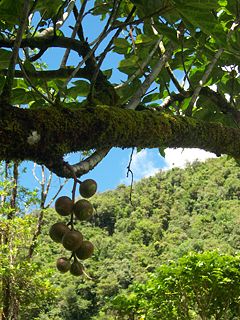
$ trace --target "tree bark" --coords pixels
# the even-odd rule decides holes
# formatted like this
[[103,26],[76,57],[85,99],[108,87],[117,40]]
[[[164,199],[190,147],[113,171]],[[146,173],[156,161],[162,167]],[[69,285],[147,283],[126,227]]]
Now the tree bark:
[[31,160],[46,165],[56,171],[60,159],[67,153],[98,148],[111,147],[129,148],[133,147],[146,148],[168,147],[199,148],[218,154],[227,154],[237,158],[240,158],[240,129],[226,127],[221,124],[205,122],[193,118],[178,116],[173,116],[167,113],[148,111],[140,111],[128,110],[117,107],[99,106],[94,106],[81,107],[76,104],[73,110],[60,106],[44,108],[36,110],[18,108],[6,105],[2,105],[0,112],[0,159],[17,160]]
[[[14,276],[10,274],[2,278],[2,286],[3,296],[2,303],[3,307],[2,310],[2,320],[11,320],[9,319],[15,320],[18,318],[19,308],[19,303],[18,298],[13,287],[15,282]],[[8,176],[8,164],[6,164],[5,169],[5,179],[13,178],[13,185],[11,193],[10,202],[10,207],[11,209],[7,215],[7,220],[12,220],[16,212],[16,204],[18,185],[18,163],[15,161],[13,165],[13,176],[11,177]],[[12,255],[11,251],[12,241],[11,236],[11,232],[7,229],[3,237],[3,244],[8,247],[9,252],[8,255],[8,261],[9,265],[13,265],[13,261],[14,257]],[[6,199],[4,199],[2,205],[5,203]]]

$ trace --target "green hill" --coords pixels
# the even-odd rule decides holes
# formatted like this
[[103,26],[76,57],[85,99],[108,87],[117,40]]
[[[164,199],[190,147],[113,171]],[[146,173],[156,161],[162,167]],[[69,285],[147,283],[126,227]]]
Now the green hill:
[[[216,249],[223,253],[234,254],[240,251],[240,215],[240,206],[239,199],[240,195],[239,168],[235,161],[224,158],[208,160],[204,163],[195,163],[184,169],[175,169],[158,173],[156,176],[142,180],[134,185],[130,203],[130,188],[121,184],[116,190],[96,195],[92,200],[95,210],[95,214],[91,222],[78,227],[95,245],[95,253],[92,259],[87,260],[86,267],[93,280],[77,279],[70,276],[61,275],[63,294],[58,302],[59,307],[55,308],[55,319],[58,313],[59,319],[111,319],[111,300],[120,292],[126,289],[134,281],[143,281],[147,279],[148,273],[169,260],[175,260],[190,251],[200,252]],[[57,258],[62,250],[61,246],[51,244],[51,249],[47,254],[47,260]],[[42,244],[45,248],[49,242],[48,238],[42,237]]]
[[[53,302],[48,304],[44,310],[39,310],[33,314],[30,306],[22,318],[63,320],[77,319],[86,320],[115,319],[116,312],[112,307],[112,301],[119,293],[123,293],[135,281],[144,282],[155,269],[170,260],[176,260],[191,251],[199,253],[209,250],[218,250],[222,253],[233,255],[240,252],[240,202],[240,172],[239,167],[234,160],[223,157],[218,159],[211,159],[204,163],[195,163],[184,169],[175,168],[169,171],[160,172],[153,177],[144,179],[134,184],[130,202],[130,188],[122,185],[115,190],[98,194],[91,199],[95,209],[95,213],[91,222],[79,223],[77,228],[84,234],[85,238],[91,240],[95,246],[94,256],[86,261],[85,266],[90,279],[83,277],[78,278],[67,274],[63,275],[53,271],[50,281],[51,285],[60,289]],[[38,254],[35,260],[45,263],[46,267],[55,270],[55,260],[59,257],[67,254],[60,244],[53,243],[49,238],[48,234],[49,226],[60,219],[57,214],[52,210],[46,215],[43,233],[39,239]]]

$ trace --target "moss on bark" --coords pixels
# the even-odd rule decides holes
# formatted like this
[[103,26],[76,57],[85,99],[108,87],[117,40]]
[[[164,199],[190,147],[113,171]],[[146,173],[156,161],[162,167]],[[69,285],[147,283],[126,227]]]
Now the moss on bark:
[[42,163],[56,162],[66,153],[105,147],[118,147],[127,148],[131,147],[150,148],[165,146],[170,147],[198,147],[219,154],[227,154],[240,158],[240,130],[228,127],[215,123],[208,123],[191,118],[171,115],[158,112],[125,110],[120,108],[104,106],[90,107],[80,107],[72,110],[59,106],[46,109],[33,110],[8,107],[1,109],[0,126],[0,159],[17,159],[22,160],[27,159]]

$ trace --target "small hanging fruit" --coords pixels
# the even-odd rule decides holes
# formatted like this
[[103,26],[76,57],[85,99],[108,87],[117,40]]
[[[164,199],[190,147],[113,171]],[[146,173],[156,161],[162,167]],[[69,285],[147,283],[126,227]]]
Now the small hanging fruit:
[[80,183],[79,191],[82,197],[85,198],[89,198],[91,197],[96,193],[97,189],[97,184],[95,180],[91,179],[87,179]]
[[72,251],[76,251],[81,245],[83,240],[83,236],[79,231],[73,230],[68,231],[70,232],[65,233],[65,234],[62,239],[62,243],[65,249]]
[[[61,243],[65,249],[72,252],[71,256],[70,258],[64,257],[57,258],[56,267],[61,273],[71,272],[70,273],[75,276],[79,276],[83,274],[87,275],[84,270],[84,265],[78,260],[84,260],[90,258],[94,251],[94,246],[89,240],[84,240],[81,232],[74,229],[74,217],[78,220],[83,221],[87,221],[91,219],[94,210],[92,205],[87,199],[81,199],[75,202],[76,185],[80,183],[79,189],[80,195],[84,198],[90,198],[97,192],[97,184],[95,180],[91,179],[87,179],[83,181],[78,180],[73,172],[74,182],[72,192],[72,199],[67,196],[62,196],[57,199],[55,203],[55,209],[58,214],[64,217],[66,216],[70,216],[70,220],[67,224],[63,222],[58,222],[52,225],[49,231],[49,234],[52,240],[58,243]],[[66,166],[71,169],[70,165]],[[74,261],[71,263],[71,259]]]
[[70,273],[75,276],[79,276],[83,274],[83,265],[76,259],[74,259],[73,263],[71,265],[70,269]]
[[56,266],[58,270],[62,273],[65,273],[69,271],[71,266],[70,260],[69,259],[65,257],[60,257],[62,258],[57,259]]
[[50,227],[49,234],[52,240],[58,243],[61,243],[63,237],[66,232],[70,231],[70,230],[67,225],[61,222],[58,222],[54,224]]
[[76,255],[79,259],[84,260],[92,256],[94,249],[94,248],[93,244],[89,241],[86,240],[82,242],[81,246],[77,249],[75,253],[76,253]]
[[71,214],[72,213],[73,205],[74,204],[72,200],[68,197],[66,196],[62,196],[57,199],[55,203],[55,210],[62,216],[67,216]]
[[82,199],[76,202],[73,207],[73,211],[77,219],[81,220],[81,221],[85,220],[89,220],[91,217],[93,213],[93,207],[91,203],[88,200]]

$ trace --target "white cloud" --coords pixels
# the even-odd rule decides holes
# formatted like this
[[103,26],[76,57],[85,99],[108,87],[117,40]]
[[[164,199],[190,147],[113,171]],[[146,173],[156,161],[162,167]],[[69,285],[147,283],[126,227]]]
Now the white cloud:
[[[183,168],[189,163],[191,163],[197,160],[200,161],[204,161],[209,158],[213,158],[217,156],[212,153],[199,149],[195,148],[180,148],[174,149],[167,148],[165,151],[165,158],[163,163],[162,159],[157,149],[145,149],[138,152],[134,151],[130,168],[132,170],[134,177],[134,182],[146,177],[152,176],[161,170],[168,170],[174,167],[178,167]],[[131,182],[131,173],[127,178],[126,176],[127,170],[125,162],[124,167],[124,174],[125,178],[121,179],[120,183],[123,183],[129,185]]]
[[[145,149],[138,152],[134,151],[131,163],[130,168],[133,173],[134,177],[134,181],[136,181],[146,177],[152,176],[157,173],[160,169],[160,168],[155,165],[153,152],[150,150]],[[131,177],[129,173],[129,177],[121,180],[121,183],[130,184],[131,182]]]
[[169,148],[165,149],[165,157],[166,167],[164,167],[165,170],[170,169],[174,167],[178,167],[183,168],[185,167],[187,163],[191,163],[197,160],[200,161],[204,161],[209,158],[214,158],[217,156],[214,154],[200,149],[194,148],[184,148],[186,149],[181,148],[173,149]]

